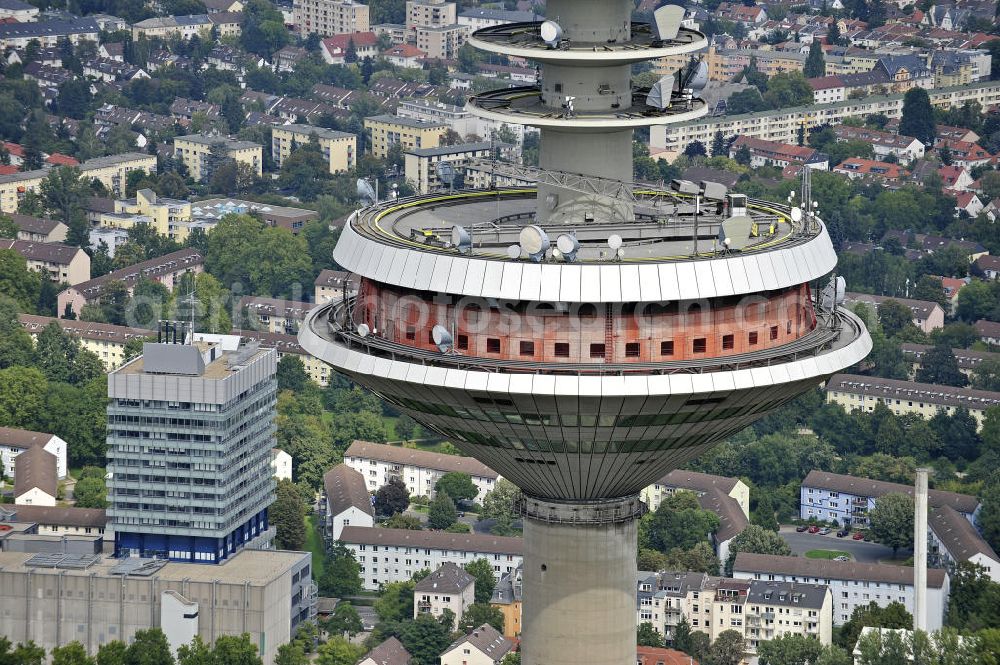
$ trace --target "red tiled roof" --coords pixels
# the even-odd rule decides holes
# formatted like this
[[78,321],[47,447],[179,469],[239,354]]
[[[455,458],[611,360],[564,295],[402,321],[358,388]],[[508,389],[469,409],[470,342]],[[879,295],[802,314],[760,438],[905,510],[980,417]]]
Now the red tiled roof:
[[426,56],[426,53],[412,45],[408,44],[399,44],[383,52],[383,56],[400,57],[421,57]]
[[19,157],[23,157],[24,153],[23,147],[19,144],[6,141],[2,143],[5,150],[12,155]]
[[687,654],[673,649],[642,646],[637,646],[637,663],[640,665],[656,665],[659,663],[666,665],[698,665],[698,661],[695,660]]
[[376,46],[377,42],[377,36],[372,32],[358,32],[356,33],[343,33],[331,36],[323,40],[323,43],[329,52],[340,51],[346,51],[350,43],[353,41],[355,48]]
[[46,161],[54,165],[61,166],[77,166],[81,163],[73,157],[59,153],[51,153],[46,160]]
[[824,76],[822,77],[812,78],[808,79],[808,83],[814,91],[832,89],[846,86],[839,76]]

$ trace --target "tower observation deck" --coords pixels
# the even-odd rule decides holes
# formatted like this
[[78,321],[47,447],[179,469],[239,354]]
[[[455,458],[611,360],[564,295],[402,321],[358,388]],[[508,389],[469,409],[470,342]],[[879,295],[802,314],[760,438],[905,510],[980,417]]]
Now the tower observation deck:
[[471,112],[499,121],[539,126],[542,136],[537,186],[455,191],[374,204],[351,215],[334,252],[335,261],[358,277],[358,291],[312,310],[299,333],[301,346],[490,466],[524,490],[524,577],[522,659],[527,665],[627,665],[635,660],[635,591],[637,519],[645,509],[637,494],[642,488],[868,354],[872,343],[861,321],[838,305],[836,282],[827,280],[837,261],[825,224],[808,206],[779,205],[725,192],[718,184],[677,182],[669,191],[632,183],[632,128],[681,121],[706,113],[691,84],[693,67],[645,91],[631,87],[630,64],[663,55],[692,52],[705,45],[704,35],[680,26],[680,8],[660,8],[653,26],[630,22],[631,0],[548,0],[548,22],[493,26],[473,33],[470,44],[485,50],[530,58],[541,65],[541,85],[478,94],[467,102]]

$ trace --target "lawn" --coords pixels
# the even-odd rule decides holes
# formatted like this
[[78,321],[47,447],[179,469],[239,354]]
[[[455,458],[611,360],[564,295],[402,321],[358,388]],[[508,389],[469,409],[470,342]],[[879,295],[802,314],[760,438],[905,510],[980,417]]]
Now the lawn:
[[837,550],[814,549],[806,552],[804,557],[814,559],[823,559],[832,560],[840,556],[846,556],[850,557],[850,554],[846,552]]
[[312,553],[313,580],[317,580],[322,576],[324,567],[325,557],[325,545],[320,531],[315,524],[315,515],[308,515],[306,518],[306,549]]

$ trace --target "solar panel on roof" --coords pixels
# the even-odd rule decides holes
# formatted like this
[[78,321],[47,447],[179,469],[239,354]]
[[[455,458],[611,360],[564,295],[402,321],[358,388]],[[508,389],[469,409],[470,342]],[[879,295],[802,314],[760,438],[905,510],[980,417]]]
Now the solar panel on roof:
[[24,563],[24,567],[43,568],[68,569],[85,569],[95,564],[100,560],[100,556],[84,554],[50,553],[40,553],[33,556]]

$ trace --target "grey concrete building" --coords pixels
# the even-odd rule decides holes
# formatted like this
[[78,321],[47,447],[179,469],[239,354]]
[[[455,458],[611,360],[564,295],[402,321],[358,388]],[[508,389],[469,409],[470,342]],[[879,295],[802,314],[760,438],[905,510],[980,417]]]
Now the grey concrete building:
[[114,531],[116,554],[165,557],[175,561],[218,563],[243,547],[265,547],[273,535],[268,526],[268,506],[273,502],[275,487],[270,465],[271,450],[274,446],[276,391],[276,351],[251,344],[226,353],[218,345],[199,342],[193,344],[145,343],[142,355],[108,375],[108,528]]

